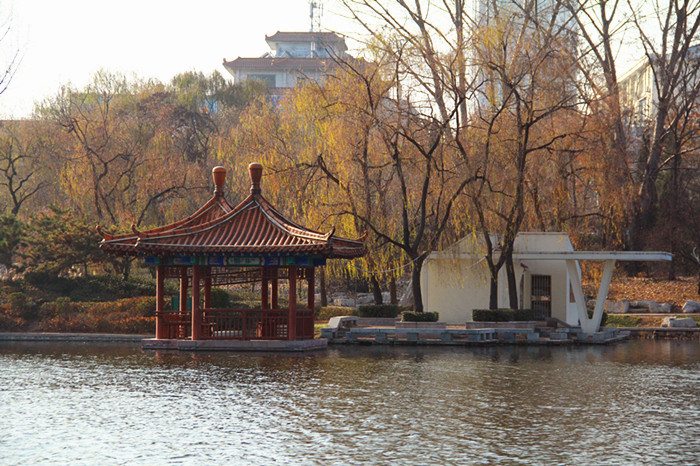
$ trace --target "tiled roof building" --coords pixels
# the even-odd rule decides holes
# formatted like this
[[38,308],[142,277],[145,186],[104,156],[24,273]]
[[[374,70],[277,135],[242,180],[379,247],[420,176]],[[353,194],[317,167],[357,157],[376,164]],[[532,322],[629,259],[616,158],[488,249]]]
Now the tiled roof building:
[[[170,348],[182,341],[213,340],[268,340],[314,340],[314,299],[315,267],[324,265],[327,258],[357,258],[365,253],[364,238],[353,240],[336,236],[334,230],[323,233],[306,228],[286,218],[263,197],[260,185],[263,166],[253,162],[249,167],[252,185],[247,199],[233,207],[223,196],[226,170],[216,166],[213,171],[215,188],[214,195],[199,209],[188,217],[168,225],[141,231],[132,226],[132,234],[112,235],[98,229],[103,237],[100,248],[108,254],[146,257],[146,262],[156,266],[156,338],[151,347]],[[259,309],[220,309],[212,307],[211,294],[212,285],[227,285],[260,282],[261,300]],[[164,282],[165,278],[176,279],[180,281],[179,310],[170,312],[165,309]],[[281,309],[278,298],[279,281],[288,281],[288,308]],[[300,283],[306,282],[307,306],[297,305],[297,291]],[[186,303],[191,288],[191,309]],[[202,282],[204,286],[203,300],[199,295]]]
[[243,58],[239,57],[230,61],[224,59],[223,64],[226,69],[234,78],[234,82],[238,83],[251,79],[265,81],[270,89],[282,89],[295,87],[300,80],[307,80],[322,81],[327,71],[334,65],[333,57],[345,57],[347,48],[343,38],[331,32],[278,32],[265,38],[271,50],[257,58]]

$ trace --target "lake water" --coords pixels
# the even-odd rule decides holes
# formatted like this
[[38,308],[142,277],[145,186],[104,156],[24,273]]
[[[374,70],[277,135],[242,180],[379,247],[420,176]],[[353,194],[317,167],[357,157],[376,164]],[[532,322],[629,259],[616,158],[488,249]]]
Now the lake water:
[[147,352],[130,345],[0,343],[0,464],[163,464],[241,464],[329,464],[392,463],[402,464],[535,463],[558,464],[700,463],[700,342],[634,341],[613,346],[579,347],[501,347],[479,348],[333,347],[327,351],[300,355]]

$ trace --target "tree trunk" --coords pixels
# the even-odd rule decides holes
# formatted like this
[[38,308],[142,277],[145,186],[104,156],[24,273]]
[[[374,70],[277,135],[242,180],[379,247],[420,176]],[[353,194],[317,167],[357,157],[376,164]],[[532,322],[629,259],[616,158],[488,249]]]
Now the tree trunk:
[[374,301],[375,305],[382,305],[383,303],[383,299],[381,290],[379,282],[374,274],[371,277],[371,282]]
[[498,271],[494,274],[491,270],[490,284],[489,307],[489,309],[498,309]]
[[393,275],[390,279],[389,283],[390,293],[390,301],[392,305],[397,305],[398,303],[397,289],[395,277]]
[[509,303],[510,309],[518,309],[518,297],[514,266],[512,255],[512,253],[507,256],[505,263],[508,287]]
[[414,300],[414,312],[423,312],[424,310],[421,288],[420,287],[420,278],[424,257],[416,258],[413,263],[412,272],[412,288]]
[[125,258],[122,262],[123,267],[122,270],[122,276],[124,281],[126,281],[129,279],[131,266],[131,260],[127,258]]

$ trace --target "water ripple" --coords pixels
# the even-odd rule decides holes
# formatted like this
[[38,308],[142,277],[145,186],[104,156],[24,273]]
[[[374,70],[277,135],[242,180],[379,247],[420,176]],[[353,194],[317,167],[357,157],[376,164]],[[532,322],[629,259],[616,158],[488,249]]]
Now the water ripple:
[[700,346],[697,342],[634,342],[610,347],[407,348],[376,347],[338,348],[310,355],[192,354],[144,352],[137,347],[114,345],[0,344],[0,464],[70,463],[75,464],[193,464],[210,463],[283,464],[490,464],[497,463],[520,464],[698,464],[700,460]]

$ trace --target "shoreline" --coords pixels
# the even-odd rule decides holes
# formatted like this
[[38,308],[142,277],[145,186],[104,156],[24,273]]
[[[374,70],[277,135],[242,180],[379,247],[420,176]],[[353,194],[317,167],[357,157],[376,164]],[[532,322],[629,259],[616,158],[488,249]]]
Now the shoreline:
[[[27,332],[0,332],[0,342],[73,342],[77,343],[92,342],[142,343],[144,339],[154,339],[154,334],[117,334],[95,333],[57,333]],[[618,330],[630,332],[629,340],[645,339],[656,340],[700,340],[700,328],[637,327],[620,328]]]
[[155,336],[148,334],[116,334],[94,333],[70,333],[16,332],[0,332],[0,342],[22,341],[23,342],[75,342],[79,343],[88,342],[110,342],[133,343],[141,343],[143,339],[152,338]]

